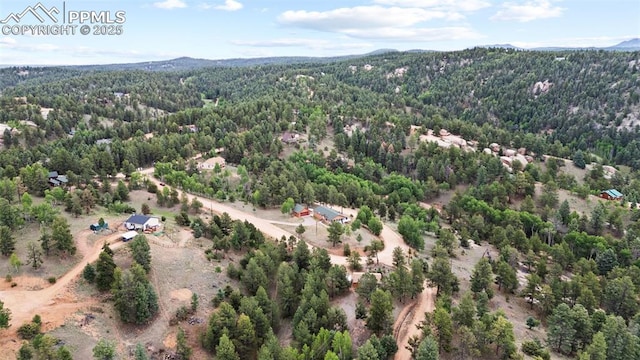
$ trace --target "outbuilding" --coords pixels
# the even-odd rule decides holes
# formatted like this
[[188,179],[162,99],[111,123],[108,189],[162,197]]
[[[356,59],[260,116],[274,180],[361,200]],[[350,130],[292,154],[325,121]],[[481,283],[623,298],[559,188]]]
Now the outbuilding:
[[298,217],[309,216],[310,214],[310,210],[307,206],[300,204],[296,204],[292,211],[293,216]]
[[124,224],[125,228],[129,230],[140,230],[145,231],[150,229],[154,229],[159,227],[160,222],[158,218],[144,215],[134,214],[127,219]]
[[610,189],[603,191],[600,193],[600,197],[609,200],[620,200],[624,197],[622,193],[615,189]]
[[126,242],[132,239],[139,234],[138,233],[138,232],[133,230],[127,232],[122,235],[122,239],[125,243]]

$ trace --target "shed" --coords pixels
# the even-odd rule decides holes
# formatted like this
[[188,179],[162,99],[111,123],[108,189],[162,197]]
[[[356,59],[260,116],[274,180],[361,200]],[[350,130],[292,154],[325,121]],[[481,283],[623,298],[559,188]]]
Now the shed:
[[293,216],[298,217],[309,216],[310,214],[310,210],[307,206],[300,204],[296,204],[292,211]]
[[122,239],[125,243],[126,242],[132,239],[139,234],[138,233],[138,232],[133,230],[127,232],[122,235]]
[[158,227],[160,223],[158,218],[154,217],[146,216],[144,215],[134,214],[127,219],[124,224],[125,228],[129,230],[140,230],[145,231],[149,229],[153,229]]
[[603,191],[600,193],[600,197],[609,200],[620,200],[625,196],[617,190],[615,189],[610,189]]
[[[353,272],[353,273],[347,276],[347,278],[351,283],[351,285],[355,288],[357,287],[359,282],[362,277],[367,272]],[[373,272],[369,274],[375,275],[374,276],[378,282],[379,283],[382,279],[382,274],[378,273],[373,273]]]

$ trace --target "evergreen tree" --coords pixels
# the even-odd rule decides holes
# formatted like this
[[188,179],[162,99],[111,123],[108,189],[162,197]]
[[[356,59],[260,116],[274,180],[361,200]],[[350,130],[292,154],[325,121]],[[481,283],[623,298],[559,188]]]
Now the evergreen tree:
[[97,343],[93,349],[93,355],[94,359],[99,360],[111,360],[116,359],[117,354],[116,353],[116,349],[115,344],[104,339],[100,339]]
[[493,292],[490,286],[493,281],[493,275],[491,265],[486,257],[483,257],[475,266],[470,280],[471,282],[471,289],[474,293],[478,293],[484,290],[489,296],[491,299]]
[[339,222],[333,222],[329,225],[328,230],[329,235],[328,238],[329,242],[335,247],[337,244],[341,242],[341,238],[344,232],[343,225]]
[[114,280],[114,274],[116,267],[116,265],[112,257],[110,248],[107,246],[108,251],[104,249],[100,254],[96,264],[96,276],[95,280],[97,289],[101,291],[106,291],[111,289],[111,286]]
[[156,313],[158,309],[157,296],[155,291],[146,277],[146,273],[140,265],[134,263],[130,269],[122,271],[118,267],[114,273],[114,281],[112,287],[112,291],[114,298],[114,305],[119,314],[122,321],[127,323],[144,324],[148,322]]
[[439,351],[438,344],[431,335],[427,335],[427,336],[423,338],[413,358],[417,360],[439,360]]
[[236,351],[233,343],[227,334],[223,333],[216,348],[216,358],[219,360],[240,360],[240,357]]
[[433,317],[433,321],[434,325],[437,330],[438,343],[440,348],[446,352],[451,352],[451,344],[453,337],[453,326],[451,316],[444,307],[437,307],[434,313]]
[[136,235],[130,244],[130,247],[132,251],[132,256],[135,262],[139,264],[144,268],[147,273],[151,270],[151,258],[150,247],[146,238],[144,235],[140,234],[141,235]]
[[569,354],[572,349],[572,345],[575,339],[575,328],[574,330],[575,321],[571,313],[571,309],[566,304],[562,303],[555,308],[548,320],[548,342],[550,347],[555,350],[564,354]]
[[96,276],[96,271],[93,265],[91,264],[86,264],[83,270],[83,278],[90,283],[94,283]]
[[14,238],[13,238],[11,229],[8,227],[0,224],[0,253],[4,256],[10,256],[15,250],[15,245],[16,243]]
[[53,243],[53,247],[59,252],[64,254],[68,253],[74,256],[76,249],[70,229],[68,224],[65,218],[58,216],[54,221],[52,226],[52,230],[51,239]]
[[384,291],[380,289],[376,289],[371,295],[371,305],[368,318],[366,320],[366,325],[368,329],[375,333],[380,333],[387,330],[391,325],[392,318],[391,315],[393,308],[392,298],[390,293],[388,291]]
[[176,340],[177,343],[176,348],[176,355],[178,355],[180,359],[185,360],[189,360],[191,356],[192,352],[191,347],[187,343],[185,333],[183,329],[179,327]]
[[42,253],[38,247],[32,242],[30,242],[27,246],[27,263],[31,265],[35,270],[39,269],[43,262],[42,255]]

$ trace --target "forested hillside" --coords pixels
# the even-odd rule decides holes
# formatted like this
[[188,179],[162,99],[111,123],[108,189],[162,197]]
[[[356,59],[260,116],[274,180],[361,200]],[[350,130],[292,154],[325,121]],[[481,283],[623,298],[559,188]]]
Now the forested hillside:
[[[209,317],[198,335],[188,334],[199,353],[223,359],[388,359],[407,350],[416,359],[521,359],[526,355],[547,359],[561,355],[582,360],[640,358],[640,142],[639,52],[572,51],[546,52],[477,48],[457,52],[391,53],[331,61],[188,69],[161,71],[52,68],[0,68],[0,136],[0,264],[19,271],[15,259],[31,264],[36,272],[41,261],[64,261],[75,252],[62,211],[76,218],[100,213],[150,212],[150,201],[178,226],[209,242],[195,249],[222,266],[230,285],[212,298],[199,300]],[[148,252],[150,247],[143,239],[135,242],[133,267],[117,270],[108,246],[92,269],[101,295],[108,293],[123,322],[152,327],[158,307]],[[243,203],[252,212],[279,209],[288,216],[295,204],[328,204],[355,214],[351,223],[327,226],[326,248],[309,249],[304,239],[305,225],[295,229],[297,237],[265,241],[264,229],[249,222],[211,214],[199,198],[223,204]],[[430,286],[438,289],[434,311],[425,313],[420,333],[399,349],[392,317]],[[365,275],[358,288],[355,320],[334,302],[351,293],[345,274],[361,269],[381,277]],[[380,265],[378,257],[395,233],[409,247],[393,249],[393,263]],[[136,320],[122,296],[145,296],[145,317]],[[344,239],[367,230],[366,247],[333,249]],[[38,243],[23,244],[11,234],[16,230],[38,233]],[[622,199],[599,199],[608,188],[622,192]],[[53,249],[44,226],[60,229]],[[145,203],[133,203],[128,192],[142,192]],[[180,357],[190,358],[181,329]],[[52,170],[64,176],[64,187],[52,181]],[[124,284],[136,282],[139,294],[128,293]],[[24,346],[38,354],[41,339]],[[218,159],[210,169],[202,165],[207,158]],[[330,262],[339,257],[347,266]]]

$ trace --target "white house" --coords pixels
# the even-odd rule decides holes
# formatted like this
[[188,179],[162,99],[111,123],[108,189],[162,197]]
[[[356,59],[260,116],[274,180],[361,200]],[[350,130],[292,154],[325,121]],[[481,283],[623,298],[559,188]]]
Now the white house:
[[145,230],[159,227],[160,222],[158,218],[154,217],[146,216],[144,215],[134,214],[127,219],[124,224],[125,228],[129,230],[140,230],[145,231]]

